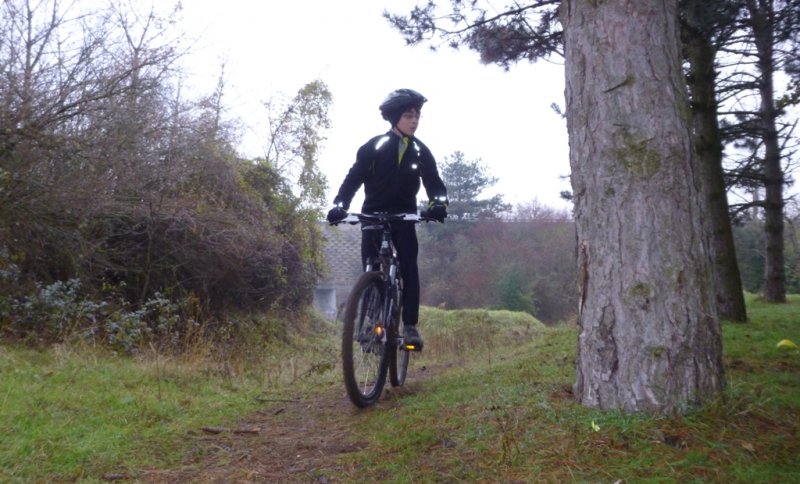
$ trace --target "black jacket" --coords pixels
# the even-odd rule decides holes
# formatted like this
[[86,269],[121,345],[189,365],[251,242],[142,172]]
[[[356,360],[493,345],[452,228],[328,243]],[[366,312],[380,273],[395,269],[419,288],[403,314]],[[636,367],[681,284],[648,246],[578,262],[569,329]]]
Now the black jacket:
[[401,162],[398,164],[398,149],[402,138],[391,130],[386,134],[373,137],[358,149],[355,162],[346,176],[333,203],[341,204],[345,209],[349,209],[350,201],[363,183],[366,197],[362,207],[362,213],[415,213],[417,209],[416,196],[419,190],[421,179],[429,199],[446,200],[447,192],[438,172],[434,158],[430,150],[418,139],[411,137]]

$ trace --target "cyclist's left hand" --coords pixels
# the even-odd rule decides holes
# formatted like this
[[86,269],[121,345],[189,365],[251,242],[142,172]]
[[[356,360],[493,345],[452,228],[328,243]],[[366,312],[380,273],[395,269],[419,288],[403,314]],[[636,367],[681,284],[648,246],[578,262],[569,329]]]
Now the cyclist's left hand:
[[447,217],[447,207],[444,203],[436,201],[432,204],[427,211],[427,216],[436,220],[443,223],[445,218]]

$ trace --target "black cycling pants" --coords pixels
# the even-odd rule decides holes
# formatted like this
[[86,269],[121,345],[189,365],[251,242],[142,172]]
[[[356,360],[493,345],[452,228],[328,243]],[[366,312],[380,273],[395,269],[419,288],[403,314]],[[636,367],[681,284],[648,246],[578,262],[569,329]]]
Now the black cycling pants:
[[[402,317],[404,325],[416,325],[418,321],[420,293],[419,275],[417,263],[418,251],[415,222],[392,222],[392,240],[397,252],[403,285],[402,306]],[[362,267],[366,267],[367,258],[378,256],[381,242],[382,230],[362,230]]]

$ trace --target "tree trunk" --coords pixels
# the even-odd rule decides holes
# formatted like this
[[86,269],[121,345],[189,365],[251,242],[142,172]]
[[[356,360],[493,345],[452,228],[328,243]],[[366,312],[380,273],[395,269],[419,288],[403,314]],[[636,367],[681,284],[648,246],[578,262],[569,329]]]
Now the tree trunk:
[[786,301],[783,234],[784,230],[783,214],[784,210],[783,190],[784,174],[781,165],[781,151],[778,139],[778,132],[776,124],[777,112],[774,101],[773,73],[774,69],[773,43],[774,35],[774,13],[771,1],[759,0],[748,0],[747,4],[750,15],[750,25],[752,29],[758,58],[757,64],[760,72],[759,94],[761,99],[760,116],[762,135],[764,146],[764,171],[765,193],[764,207],[765,227],[765,271],[764,296],[766,301],[782,303]]
[[715,83],[716,79],[715,64],[715,50],[712,45],[708,28],[707,0],[688,0],[684,6],[684,50],[689,62],[688,86],[690,90],[694,124],[694,142],[708,203],[706,222],[711,239],[710,245],[718,314],[721,319],[740,322],[747,320],[741,277],[737,261],[722,164],[722,146],[719,128]]
[[580,300],[576,398],[586,406],[656,414],[681,412],[720,393],[725,385],[722,361],[722,344],[716,309],[707,234],[703,232],[700,170],[695,159],[690,128],[691,117],[681,65],[677,18],[677,0],[565,0],[560,9],[565,36],[567,114],[578,245]]

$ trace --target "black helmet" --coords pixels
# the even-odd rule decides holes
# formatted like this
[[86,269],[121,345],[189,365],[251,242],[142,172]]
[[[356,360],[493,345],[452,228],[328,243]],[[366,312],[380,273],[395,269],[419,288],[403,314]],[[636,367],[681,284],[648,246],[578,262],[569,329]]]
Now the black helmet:
[[390,121],[393,125],[397,123],[401,114],[410,107],[414,107],[420,110],[422,106],[427,100],[423,95],[418,92],[411,89],[399,89],[388,94],[379,107],[381,113],[384,120]]

